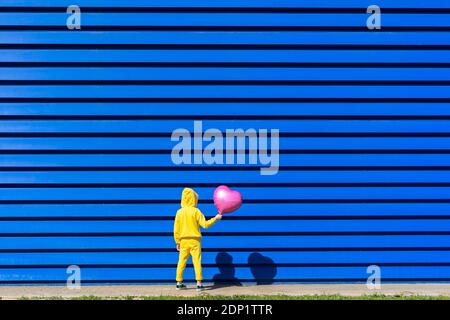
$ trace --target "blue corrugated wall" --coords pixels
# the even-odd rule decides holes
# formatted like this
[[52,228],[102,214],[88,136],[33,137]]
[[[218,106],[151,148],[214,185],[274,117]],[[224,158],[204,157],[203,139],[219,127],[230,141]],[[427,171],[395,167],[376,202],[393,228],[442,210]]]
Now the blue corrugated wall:
[[[0,0],[0,284],[66,283],[68,265],[80,265],[83,283],[153,283],[173,281],[177,257],[172,236],[173,219],[183,186],[195,187],[201,197],[200,207],[207,216],[215,215],[211,192],[222,183],[243,192],[244,206],[204,233],[204,274],[206,279],[247,282],[366,282],[368,265],[380,265],[384,282],[450,281],[450,1],[282,0],[109,0]],[[194,120],[202,120],[204,128],[280,129],[280,173],[262,176],[257,165],[174,165],[169,154],[175,143],[169,139],[174,128],[193,129]],[[374,4],[381,6],[383,29],[371,31],[366,28],[367,6]],[[66,30],[66,7],[75,4],[81,6],[81,30]],[[191,268],[186,278],[193,279]]]

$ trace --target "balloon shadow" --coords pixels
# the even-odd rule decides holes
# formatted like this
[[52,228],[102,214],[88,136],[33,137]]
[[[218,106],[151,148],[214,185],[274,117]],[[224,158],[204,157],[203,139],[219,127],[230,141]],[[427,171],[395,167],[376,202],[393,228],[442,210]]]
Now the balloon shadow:
[[273,284],[273,281],[277,273],[277,268],[275,262],[270,258],[259,253],[255,252],[250,254],[248,258],[248,264],[250,268],[252,274],[255,280],[257,285]]
[[235,276],[235,267],[233,264],[233,257],[229,254],[225,252],[219,252],[216,257],[216,264],[219,270],[219,273],[214,275],[212,280],[213,280],[214,287],[223,286],[240,286],[242,285],[239,280]]

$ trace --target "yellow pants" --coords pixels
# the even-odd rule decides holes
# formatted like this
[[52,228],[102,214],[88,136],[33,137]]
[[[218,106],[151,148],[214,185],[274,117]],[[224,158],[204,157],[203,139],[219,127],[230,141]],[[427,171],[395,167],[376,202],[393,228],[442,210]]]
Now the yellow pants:
[[199,239],[182,239],[180,243],[179,259],[177,267],[176,276],[176,281],[179,282],[183,281],[183,275],[189,255],[191,255],[194,267],[196,280],[201,282],[202,278],[201,255],[201,243]]

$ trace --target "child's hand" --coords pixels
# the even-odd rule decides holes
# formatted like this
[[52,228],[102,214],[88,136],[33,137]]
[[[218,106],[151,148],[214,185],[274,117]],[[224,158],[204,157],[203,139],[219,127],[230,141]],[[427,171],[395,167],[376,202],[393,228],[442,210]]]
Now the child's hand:
[[180,251],[180,244],[176,244],[176,247],[177,251]]
[[222,219],[222,215],[220,214],[218,214],[214,217],[218,220],[221,220]]

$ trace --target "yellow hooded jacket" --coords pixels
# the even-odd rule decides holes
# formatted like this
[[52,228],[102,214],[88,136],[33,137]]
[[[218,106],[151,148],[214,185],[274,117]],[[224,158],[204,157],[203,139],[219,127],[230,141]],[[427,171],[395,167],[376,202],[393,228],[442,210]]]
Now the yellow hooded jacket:
[[174,237],[176,244],[179,244],[182,239],[190,238],[199,239],[201,238],[200,226],[205,229],[210,227],[216,223],[216,218],[211,219],[206,221],[206,220],[202,212],[196,207],[198,200],[198,195],[193,189],[189,188],[184,188],[183,193],[182,191],[181,207],[177,212],[176,215],[174,227]]

